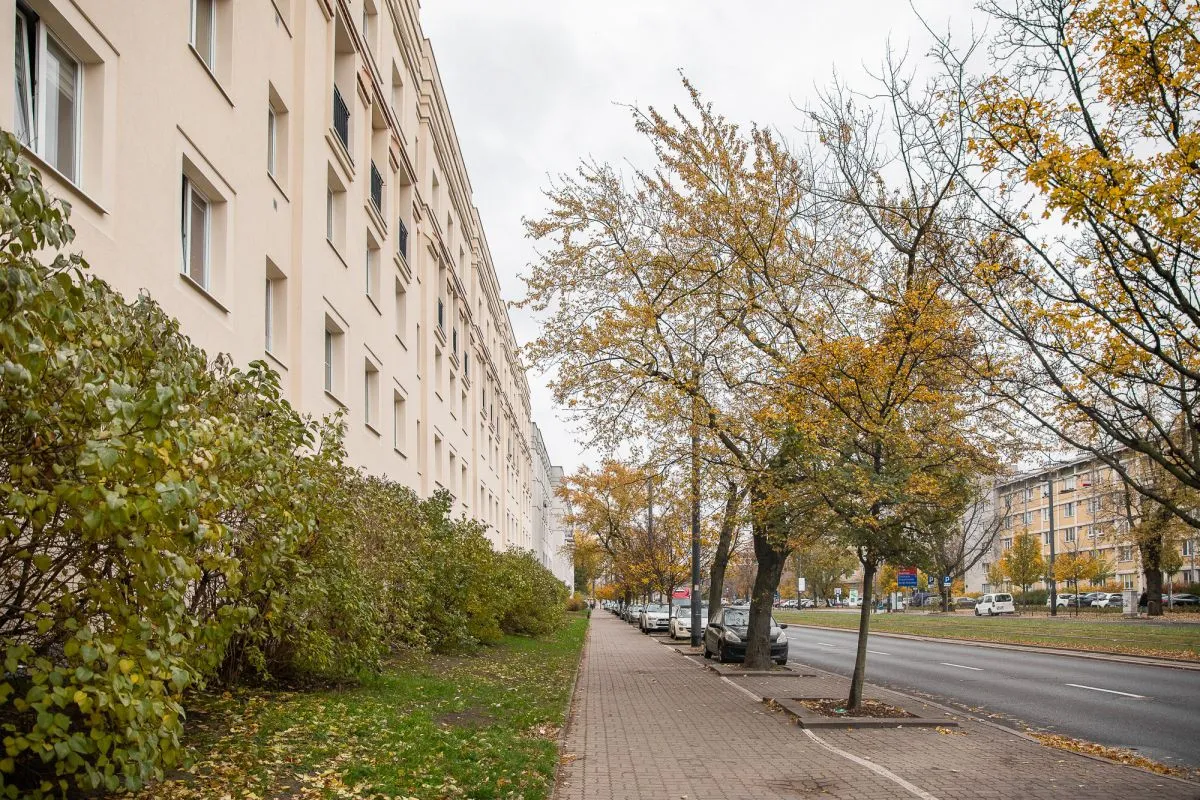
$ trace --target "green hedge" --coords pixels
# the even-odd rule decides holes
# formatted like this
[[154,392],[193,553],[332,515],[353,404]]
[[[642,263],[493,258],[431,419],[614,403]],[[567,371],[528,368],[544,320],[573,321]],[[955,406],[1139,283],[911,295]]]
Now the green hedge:
[[527,553],[495,553],[479,524],[449,517],[448,495],[423,500],[405,487],[346,466],[340,419],[314,420],[302,416],[283,399],[277,375],[260,361],[241,370],[194,347],[173,320],[146,296],[130,302],[87,272],[83,258],[61,252],[73,239],[66,205],[49,199],[10,133],[0,141],[0,650],[0,796],[38,798],[96,789],[136,788],[182,762],[181,734],[188,690],[208,683],[345,681],[379,667],[393,645],[464,649],[495,640],[503,633],[538,633],[559,622],[566,590]]

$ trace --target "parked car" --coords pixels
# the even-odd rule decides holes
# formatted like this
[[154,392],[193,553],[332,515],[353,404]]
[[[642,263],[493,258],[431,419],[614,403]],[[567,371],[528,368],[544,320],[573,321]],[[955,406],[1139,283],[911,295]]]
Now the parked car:
[[[741,661],[745,659],[749,620],[749,608],[721,608],[709,622],[704,631],[703,645],[705,658],[717,657],[722,663],[733,661]],[[772,660],[781,665],[787,663],[788,653],[788,640],[785,632],[786,624],[779,624],[772,618],[770,622],[770,652]]]
[[810,598],[801,598],[799,602],[799,608],[814,608],[816,605],[814,601]]
[[[691,624],[692,618],[690,606],[678,606],[668,625],[668,634],[672,639],[691,638]],[[707,609],[701,607],[701,615],[700,624],[701,636],[708,622]]]
[[635,625],[639,620],[643,606],[632,604],[627,606],[622,618],[625,621]]
[[1196,595],[1188,593],[1174,594],[1170,599],[1164,594],[1164,604],[1169,602],[1174,606],[1195,606],[1200,605],[1200,598]]
[[954,598],[953,602],[954,608],[975,608],[978,599],[964,596],[962,597]]
[[[1078,605],[1078,601],[1074,594],[1056,594],[1056,605],[1058,608],[1071,607],[1075,607]],[[1047,596],[1046,607],[1050,607],[1050,598]]]
[[856,596],[849,599],[846,603],[846,607],[857,608],[861,608],[862,604],[862,597]]
[[667,631],[670,617],[670,608],[664,604],[651,603],[645,606],[639,616],[639,628],[645,635],[658,631]]
[[975,605],[974,614],[978,616],[992,616],[1007,613],[1016,613],[1012,595],[1008,593],[990,593],[983,595]]
[[1091,606],[1097,608],[1123,608],[1123,595],[1119,593],[1105,593],[1092,601]]

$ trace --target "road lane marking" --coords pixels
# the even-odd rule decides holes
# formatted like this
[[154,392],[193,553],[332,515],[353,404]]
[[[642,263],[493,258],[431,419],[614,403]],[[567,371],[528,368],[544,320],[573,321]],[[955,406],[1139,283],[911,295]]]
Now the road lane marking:
[[836,645],[828,643],[818,642],[818,646],[830,647],[831,648],[836,648]]
[[922,800],[938,800],[937,797],[893,773],[880,765],[834,746],[817,736],[810,729],[803,729],[804,733],[817,744],[829,751],[862,766],[886,779],[895,783]]
[[938,662],[942,665],[975,671],[984,671],[983,668],[980,668],[957,664],[946,662]]
[[1134,698],[1145,699],[1144,695],[1135,694],[1121,691],[1106,689],[1084,685],[1069,683],[1064,684],[1068,686],[1113,694]]
[[888,656],[891,654],[885,652],[870,650],[865,651],[870,654],[880,655],[884,656]]

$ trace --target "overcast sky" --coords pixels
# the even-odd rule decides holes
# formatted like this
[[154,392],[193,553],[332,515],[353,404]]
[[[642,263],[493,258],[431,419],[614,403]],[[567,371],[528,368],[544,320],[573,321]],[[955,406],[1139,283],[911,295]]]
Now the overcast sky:
[[[867,85],[866,70],[879,64],[888,43],[917,57],[927,51],[929,38],[907,0],[748,0],[718,3],[711,0],[423,0],[421,15],[424,32],[431,40],[505,300],[516,300],[525,294],[520,276],[536,255],[525,235],[521,218],[539,216],[545,209],[542,192],[550,176],[569,171],[585,156],[611,162],[646,163],[647,148],[633,130],[627,104],[669,107],[687,100],[678,78],[681,69],[722,114],[737,122],[767,124],[792,137],[800,123],[799,111],[836,71],[850,83]],[[555,407],[542,375],[529,373],[534,421],[542,428],[552,461],[571,471],[582,463],[595,463],[596,454],[583,452],[570,422]],[[913,0],[914,6],[934,29],[964,33],[974,15],[969,0]],[[524,344],[536,336],[536,324],[524,311],[510,310],[518,341]]]

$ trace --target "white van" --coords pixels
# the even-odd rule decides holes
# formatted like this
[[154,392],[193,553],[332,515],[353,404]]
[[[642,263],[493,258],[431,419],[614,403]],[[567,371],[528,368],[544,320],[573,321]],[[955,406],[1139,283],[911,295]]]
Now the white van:
[[1015,614],[1015,607],[1012,595],[1007,593],[984,594],[976,604],[974,612],[976,616],[986,615],[990,616],[1007,613]]

